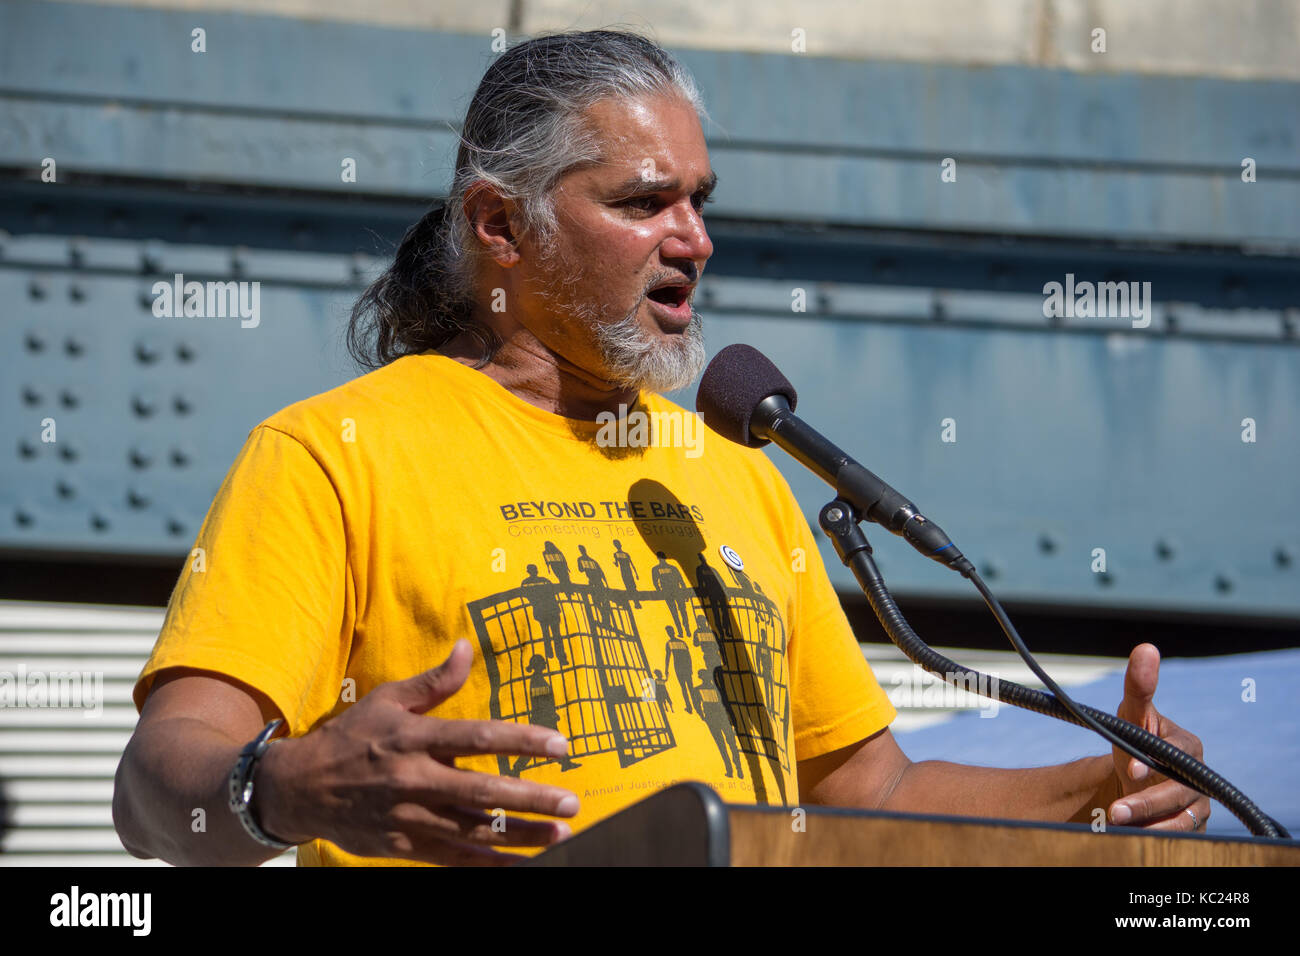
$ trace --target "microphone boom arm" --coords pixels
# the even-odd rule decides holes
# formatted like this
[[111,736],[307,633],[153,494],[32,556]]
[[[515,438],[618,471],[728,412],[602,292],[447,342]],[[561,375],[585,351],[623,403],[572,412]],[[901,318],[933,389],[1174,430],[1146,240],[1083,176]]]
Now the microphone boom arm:
[[1032,659],[999,604],[972,568],[969,574],[1017,650],[1034,671],[1055,694],[1041,692],[1013,682],[1005,682],[957,664],[930,648],[912,629],[893,600],[874,561],[871,548],[859,523],[862,517],[855,504],[840,497],[824,507],[818,519],[821,526],[831,538],[841,562],[852,571],[886,633],[911,661],[954,686],[974,687],[980,695],[1093,729],[1119,747],[1160,773],[1214,799],[1229,809],[1254,835],[1275,839],[1290,839],[1289,831],[1254,804],[1245,794],[1205,764],[1161,738],[1121,718],[1070,700]]

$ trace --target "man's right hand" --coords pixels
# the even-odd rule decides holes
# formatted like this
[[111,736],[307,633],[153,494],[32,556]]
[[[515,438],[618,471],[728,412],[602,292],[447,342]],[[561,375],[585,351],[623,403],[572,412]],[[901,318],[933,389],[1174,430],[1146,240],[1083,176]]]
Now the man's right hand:
[[441,719],[424,715],[463,687],[474,653],[469,642],[461,639],[441,666],[407,679],[379,685],[349,709],[302,737],[281,740],[269,748],[258,764],[252,811],[269,836],[296,844],[320,837],[358,856],[408,859],[446,865],[510,865],[521,856],[490,849],[495,846],[545,846],[569,836],[569,826],[561,821],[532,820],[508,814],[509,810],[570,818],[578,812],[578,796],[567,790],[504,776],[461,770],[454,765],[458,756],[490,754],[556,757],[568,752],[568,740],[550,728],[506,721]]

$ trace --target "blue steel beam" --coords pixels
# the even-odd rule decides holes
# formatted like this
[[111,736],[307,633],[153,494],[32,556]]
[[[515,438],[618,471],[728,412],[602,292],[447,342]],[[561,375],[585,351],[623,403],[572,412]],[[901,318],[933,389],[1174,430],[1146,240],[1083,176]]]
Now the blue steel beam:
[[[736,316],[714,317],[707,327],[711,350],[744,341],[771,355],[801,392],[799,414],[918,504],[986,572],[999,597],[1065,604],[1300,617],[1300,375],[1296,349],[1273,344],[1215,343],[1137,335],[1040,335],[1008,329],[944,328],[941,324],[888,326],[815,316]],[[886,579],[902,593],[971,598],[971,585],[877,529],[872,536]],[[817,509],[831,497],[831,490],[778,451],[771,452],[815,526]],[[838,585],[855,586],[823,538],[824,557]],[[1247,417],[1255,421],[1254,442],[1242,441]],[[1105,550],[1102,570],[1094,549]]]
[[[722,180],[715,210],[722,215],[878,226],[1233,242],[1264,241],[1293,249],[1300,234],[1300,101],[1295,84],[1138,75],[1091,75],[1049,70],[858,62],[783,55],[681,50],[680,56],[699,78],[717,124],[708,134]],[[0,76],[0,165],[33,171],[49,155],[69,171],[184,180],[198,176],[224,182],[425,197],[444,191],[452,167],[455,126],[490,56],[490,38],[248,16],[20,2],[0,7],[0,33],[9,38]],[[188,32],[202,20],[209,37],[208,53],[191,53]],[[358,183],[344,183],[338,173],[344,156],[359,160]],[[948,156],[958,161],[957,181],[941,183],[938,163]],[[1248,156],[1258,164],[1258,182],[1242,183],[1240,163]]]
[[[797,315],[774,308],[798,282],[712,277],[703,306],[711,349],[746,340],[776,357],[804,394],[799,411],[941,521],[1007,597],[1043,602],[1212,611],[1300,618],[1300,498],[1291,479],[1300,464],[1300,367],[1294,342],[1204,340],[1186,334],[1095,325],[1068,335],[1003,325],[1024,297],[986,293],[946,297],[961,308],[964,326],[905,315],[908,301],[934,292],[838,284]],[[0,291],[8,306],[0,368],[8,393],[0,407],[4,457],[0,461],[0,548],[31,553],[182,554],[249,427],[277,408],[355,375],[341,348],[342,321],[363,280],[354,257],[166,243],[27,236],[5,242]],[[177,271],[195,280],[239,278],[261,282],[262,319],[250,329],[238,319],[159,318],[150,311],[153,284]],[[964,583],[890,541],[880,541],[885,571],[901,593],[968,596]],[[774,456],[812,518],[828,492],[779,454]],[[40,441],[47,418],[56,422],[57,442]],[[1242,441],[1245,418],[1254,420],[1254,442]],[[850,583],[831,561],[836,581]],[[873,321],[874,309],[895,319]]]
[[[710,213],[708,222],[716,251],[708,266],[709,274],[820,283],[849,283],[1038,294],[1046,281],[1059,280],[1068,272],[1100,281],[1151,281],[1160,298],[1225,309],[1283,309],[1300,307],[1300,258],[1255,250],[1187,243],[1145,243],[924,231],[826,227],[797,223],[754,222]],[[197,243],[389,257],[406,229],[428,206],[425,200],[399,200],[362,194],[344,198],[304,190],[232,189],[209,183],[202,190],[100,177],[51,189],[46,184],[0,180],[0,230],[18,236],[34,233],[110,238],[153,238],[173,243]]]

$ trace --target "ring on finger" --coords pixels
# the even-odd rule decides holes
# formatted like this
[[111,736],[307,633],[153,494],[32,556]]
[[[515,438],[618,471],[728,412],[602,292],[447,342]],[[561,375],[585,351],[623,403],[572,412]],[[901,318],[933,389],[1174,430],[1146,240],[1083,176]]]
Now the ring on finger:
[[1193,819],[1193,831],[1200,829],[1200,822],[1194,812],[1189,808],[1184,808],[1184,811]]

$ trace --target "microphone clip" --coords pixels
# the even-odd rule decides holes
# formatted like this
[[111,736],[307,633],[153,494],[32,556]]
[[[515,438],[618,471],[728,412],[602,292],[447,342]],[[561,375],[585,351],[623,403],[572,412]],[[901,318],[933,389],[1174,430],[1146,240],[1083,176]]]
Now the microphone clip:
[[841,561],[847,566],[854,555],[864,550],[870,556],[873,551],[860,524],[861,517],[850,503],[842,499],[837,498],[823,507],[819,514],[819,525],[831,539],[837,554]]

